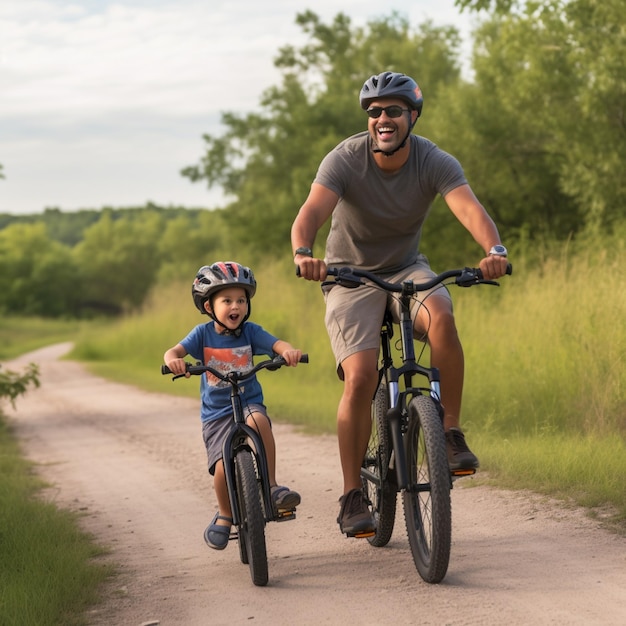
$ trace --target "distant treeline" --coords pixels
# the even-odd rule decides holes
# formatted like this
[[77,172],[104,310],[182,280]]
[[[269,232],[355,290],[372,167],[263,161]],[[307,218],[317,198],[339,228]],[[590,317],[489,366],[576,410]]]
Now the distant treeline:
[[167,208],[149,205],[144,207],[63,212],[57,209],[50,209],[35,215],[0,215],[0,313],[12,315],[35,315],[49,317],[87,317],[122,313],[138,308],[157,281],[190,276],[200,263],[207,262],[228,241],[220,212],[197,209]]

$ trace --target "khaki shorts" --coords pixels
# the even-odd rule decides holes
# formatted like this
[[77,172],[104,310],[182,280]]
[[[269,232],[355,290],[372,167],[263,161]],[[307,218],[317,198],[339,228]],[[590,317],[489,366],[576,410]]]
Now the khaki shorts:
[[[348,356],[361,351],[379,348],[381,326],[387,306],[395,322],[399,322],[400,306],[395,294],[389,294],[376,287],[362,286],[352,289],[337,285],[323,286],[326,308],[325,323],[336,362],[338,377],[343,380],[341,364]],[[395,274],[380,276],[389,282],[400,282],[409,279],[419,283],[437,275],[430,269],[426,257],[421,257],[417,263]],[[420,292],[414,299],[411,306],[412,318],[415,319],[419,307],[423,304],[427,307],[427,300],[436,292],[438,297],[446,298],[452,304],[450,295],[446,287],[440,285],[429,291]],[[425,339],[417,335],[416,339]]]

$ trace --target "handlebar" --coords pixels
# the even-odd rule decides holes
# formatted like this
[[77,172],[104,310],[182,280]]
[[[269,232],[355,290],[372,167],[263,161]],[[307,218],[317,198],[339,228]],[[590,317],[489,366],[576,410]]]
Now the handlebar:
[[[192,375],[200,375],[206,372],[210,373],[223,381],[233,384],[250,377],[263,369],[267,369],[274,371],[287,364],[286,360],[281,356],[276,357],[260,362],[250,370],[246,371],[232,371],[225,373],[219,371],[207,365],[204,365],[198,362],[196,364],[186,363],[186,372]],[[161,365],[161,371],[162,375],[167,375],[173,373],[167,365]],[[309,354],[303,354],[298,362],[303,363],[309,363]],[[172,380],[186,376],[183,374],[174,375]]]
[[[427,281],[416,283],[412,281],[406,281],[402,283],[391,283],[384,280],[374,273],[356,268],[346,267],[327,267],[327,275],[336,277],[334,282],[348,288],[355,288],[363,284],[363,277],[386,291],[412,294],[422,291],[427,291],[450,278],[455,278],[455,284],[465,288],[478,284],[500,285],[495,281],[485,280],[480,268],[466,268],[450,270],[444,272]],[[512,266],[509,262],[506,271],[507,276],[512,274]]]

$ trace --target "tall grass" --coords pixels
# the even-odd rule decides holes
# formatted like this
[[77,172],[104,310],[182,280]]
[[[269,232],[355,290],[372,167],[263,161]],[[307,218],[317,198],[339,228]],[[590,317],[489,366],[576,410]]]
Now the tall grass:
[[585,251],[574,254],[566,246],[558,258],[550,258],[540,264],[522,264],[515,268],[514,277],[503,280],[501,289],[485,294],[487,287],[476,288],[457,295],[457,317],[466,354],[467,367],[464,420],[481,429],[504,436],[517,435],[539,437],[556,433],[605,437],[609,435],[626,437],[626,291],[623,284],[624,245],[617,240],[614,253]]

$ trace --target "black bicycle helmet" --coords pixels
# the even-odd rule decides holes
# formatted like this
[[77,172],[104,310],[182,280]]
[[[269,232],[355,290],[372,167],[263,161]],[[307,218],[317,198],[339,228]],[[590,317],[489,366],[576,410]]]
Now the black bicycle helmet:
[[360,92],[360,105],[365,111],[373,101],[380,98],[393,97],[403,99],[410,107],[418,112],[418,118],[421,114],[423,103],[423,98],[421,90],[416,82],[411,78],[405,74],[388,71],[372,76],[366,80]]
[[192,294],[195,305],[202,314],[208,314],[203,305],[218,291],[227,287],[235,286],[243,288],[246,292],[249,300],[256,294],[256,282],[252,270],[235,262],[217,262],[209,266],[203,266],[198,270],[192,286]]

